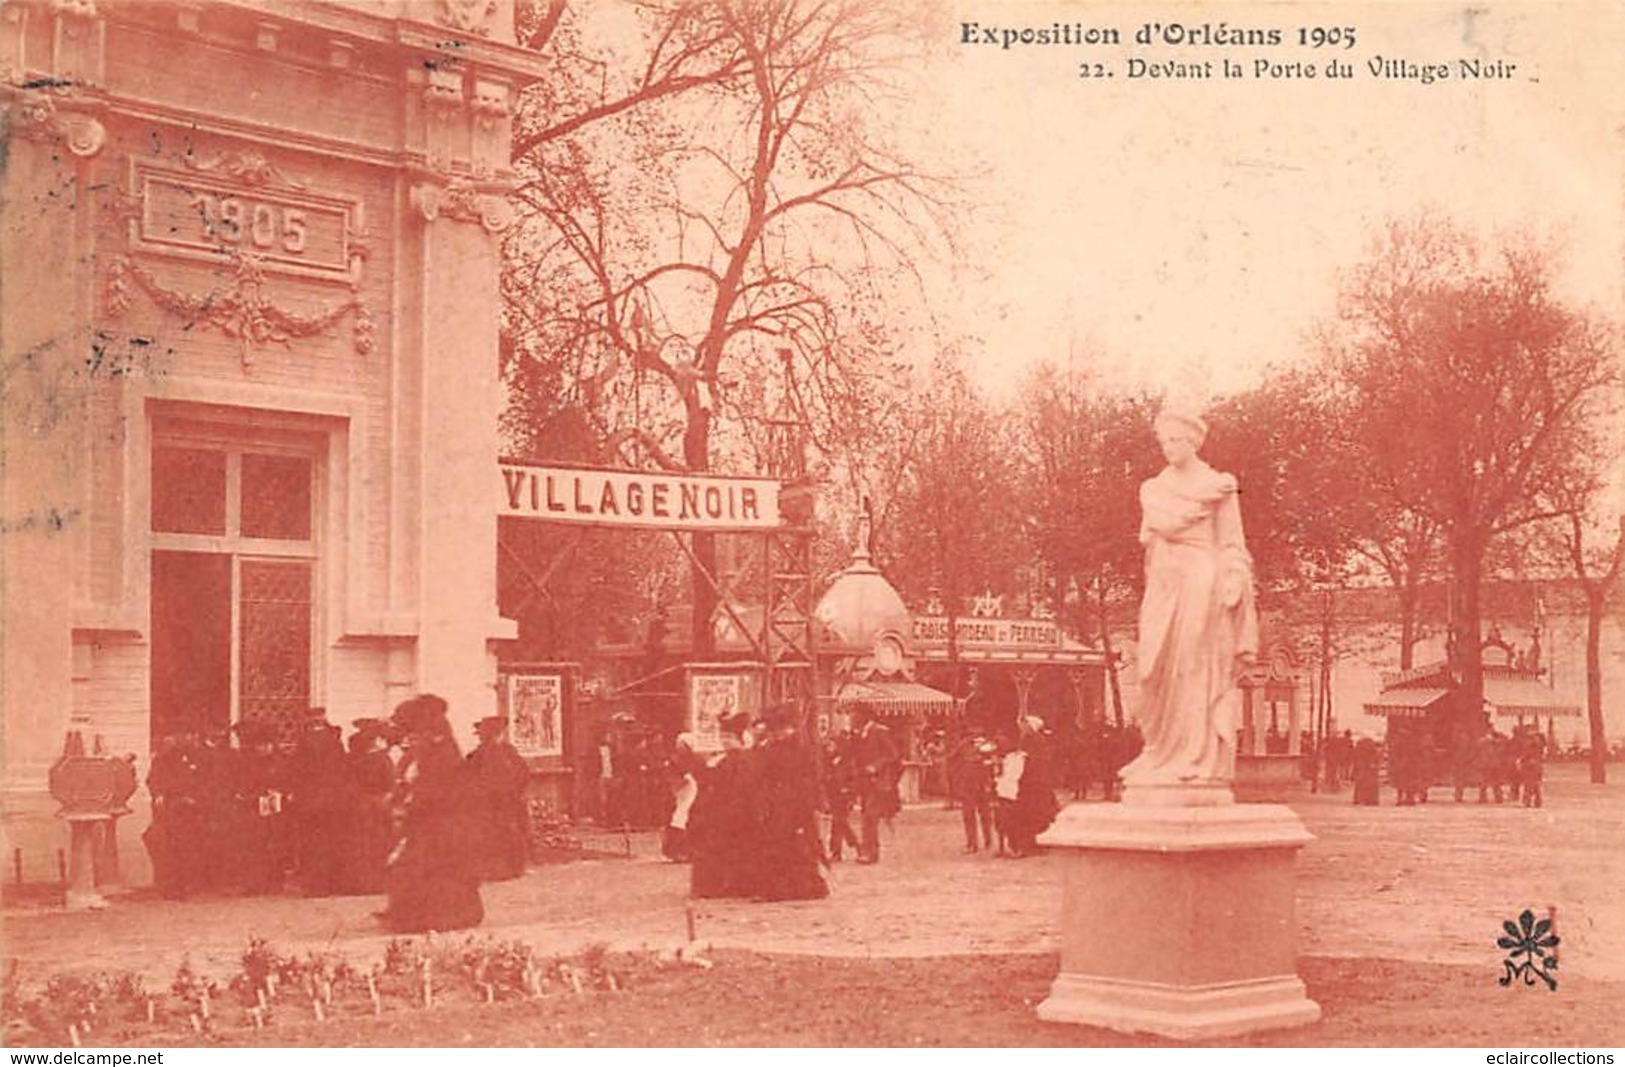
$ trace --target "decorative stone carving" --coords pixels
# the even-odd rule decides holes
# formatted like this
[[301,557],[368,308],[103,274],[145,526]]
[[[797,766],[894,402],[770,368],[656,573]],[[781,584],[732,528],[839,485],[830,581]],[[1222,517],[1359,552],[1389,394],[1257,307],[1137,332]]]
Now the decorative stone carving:
[[456,179],[444,185],[432,182],[420,183],[413,188],[411,194],[412,201],[426,221],[433,222],[443,218],[453,221],[478,223],[488,232],[494,234],[504,231],[512,223],[514,215],[511,204],[502,196],[482,191],[470,181]]
[[234,275],[229,285],[194,295],[163,285],[155,276],[129,257],[117,257],[109,264],[105,306],[112,317],[124,313],[130,307],[132,283],[148,295],[156,305],[173,314],[184,316],[192,323],[211,327],[239,341],[243,366],[253,366],[255,349],[269,343],[288,345],[292,340],[324,333],[347,313],[355,312],[353,344],[357,354],[369,355],[375,346],[375,324],[369,311],[359,297],[305,315],[280,306],[267,294],[263,270],[253,255],[240,253],[233,257]]
[[82,113],[59,110],[53,96],[46,93],[36,92],[20,95],[14,111],[13,130],[26,139],[44,142],[59,141],[75,156],[86,158],[96,155],[104,146],[106,139],[105,127],[97,119]]
[[438,24],[457,31],[488,37],[492,30],[492,22],[497,10],[496,0],[438,0],[435,20]]
[[129,269],[129,261],[120,257],[114,259],[109,266],[106,285],[105,304],[108,315],[115,318],[127,311],[131,302],[128,277]]
[[476,122],[483,131],[495,131],[502,120],[510,114],[509,97],[509,90],[506,85],[490,82],[476,81],[471,106]]
[[100,152],[106,142],[106,131],[101,122],[87,115],[70,113],[62,116],[58,120],[63,142],[71,153],[82,158],[88,158]]
[[266,186],[274,183],[298,190],[307,189],[306,185],[289,178],[256,150],[232,151],[216,155],[205,161],[200,161],[189,155],[182,158],[185,164],[191,170],[224,176],[248,186]]
[[458,108],[463,103],[463,82],[461,72],[453,66],[440,64],[428,69],[424,92],[424,101],[432,110],[443,109],[448,111]]
[[466,129],[465,103],[462,72],[454,63],[438,60],[427,65],[427,78],[423,90],[425,126],[424,130],[426,159],[431,168],[443,174],[450,174],[452,167],[452,154],[459,129]]
[[365,262],[370,258],[372,235],[370,230],[363,227],[350,232],[348,245],[351,282],[352,289],[358,288],[362,277]]

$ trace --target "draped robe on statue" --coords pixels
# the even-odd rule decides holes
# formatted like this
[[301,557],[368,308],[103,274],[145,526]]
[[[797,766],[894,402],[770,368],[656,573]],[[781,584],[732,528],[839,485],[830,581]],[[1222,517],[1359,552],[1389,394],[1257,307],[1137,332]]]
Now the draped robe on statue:
[[1238,659],[1256,653],[1257,628],[1250,560],[1246,548],[1234,478],[1198,460],[1185,472],[1170,467],[1141,485],[1142,524],[1139,538],[1146,549],[1146,587],[1139,618],[1140,723],[1145,741],[1143,752],[1121,772],[1125,786],[1227,785],[1234,777],[1236,732],[1241,696],[1236,684]]

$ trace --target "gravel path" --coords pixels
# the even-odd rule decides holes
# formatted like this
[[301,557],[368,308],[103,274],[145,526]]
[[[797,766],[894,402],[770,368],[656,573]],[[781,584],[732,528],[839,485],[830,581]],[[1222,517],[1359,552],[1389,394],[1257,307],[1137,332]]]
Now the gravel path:
[[[1553,768],[1545,809],[1439,802],[1412,809],[1352,807],[1347,796],[1305,797],[1294,805],[1317,838],[1300,856],[1299,874],[1300,952],[1308,956],[1374,958],[1497,967],[1499,923],[1525,909],[1557,908],[1565,974],[1625,980],[1625,916],[1616,897],[1625,883],[1625,785],[1586,785],[1583,767]],[[937,807],[910,808],[896,821],[879,866],[838,865],[828,901],[798,903],[696,902],[698,935],[719,947],[833,956],[917,957],[1053,951],[1059,910],[1059,872],[1054,855],[1016,861],[958,854],[959,816]],[[72,969],[137,969],[167,981],[184,955],[205,972],[231,973],[249,936],[266,937],[282,952],[330,946],[363,961],[381,953],[385,940],[372,917],[377,898],[221,898],[176,902],[127,895],[102,913],[69,913],[41,907],[9,909],[4,916],[5,953],[34,975]],[[599,941],[623,949],[672,946],[685,937],[687,869],[658,859],[654,834],[589,838],[588,845],[624,855],[534,868],[522,880],[485,887],[486,935],[523,940],[547,951],[569,952]]]

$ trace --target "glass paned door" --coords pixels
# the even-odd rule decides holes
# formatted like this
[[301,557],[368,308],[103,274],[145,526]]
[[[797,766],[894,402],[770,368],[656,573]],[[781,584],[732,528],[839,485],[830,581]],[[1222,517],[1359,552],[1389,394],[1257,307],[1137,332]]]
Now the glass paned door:
[[245,559],[240,561],[239,717],[244,721],[270,723],[287,738],[301,720],[310,703],[312,569],[309,561],[277,561]]

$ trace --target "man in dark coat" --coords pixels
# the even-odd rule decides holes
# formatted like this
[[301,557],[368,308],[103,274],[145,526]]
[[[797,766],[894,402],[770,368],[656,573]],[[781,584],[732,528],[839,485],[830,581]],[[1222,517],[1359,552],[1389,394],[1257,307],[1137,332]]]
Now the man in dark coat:
[[231,745],[230,730],[210,730],[192,751],[192,759],[196,769],[195,784],[197,823],[193,845],[198,859],[197,868],[198,888],[218,892],[239,888],[243,834],[240,801],[243,779],[239,751]]
[[475,723],[479,744],[468,757],[474,803],[479,827],[478,847],[480,876],[487,881],[511,880],[524,874],[528,852],[528,819],[526,791],[530,776],[529,767],[507,739],[508,720],[499,716],[492,716]]
[[307,895],[331,895],[339,890],[344,855],[347,850],[346,767],[341,730],[327,721],[325,708],[311,707],[295,738],[293,758],[294,795],[291,803],[299,884]]
[[152,758],[147,779],[147,787],[152,799],[152,823],[143,835],[153,866],[155,886],[166,897],[184,897],[198,887],[201,875],[199,789],[195,742],[190,736],[171,735],[162,738]]
[[1541,807],[1543,802],[1544,763],[1546,744],[1537,724],[1526,727],[1520,726],[1515,737],[1518,782],[1523,807]]
[[764,714],[768,734],[756,751],[760,824],[754,898],[765,900],[818,900],[828,896],[828,887],[820,872],[822,856],[816,817],[819,793],[817,760],[801,739],[799,710],[792,705],[778,705]]
[[852,714],[853,730],[851,757],[855,777],[857,801],[860,813],[860,841],[857,862],[861,864],[878,863],[880,856],[879,821],[894,817],[901,809],[898,787],[902,766],[897,747],[888,729],[877,721],[869,705],[857,705]]
[[389,753],[389,724],[377,719],[363,718],[355,721],[346,756],[349,845],[345,859],[343,880],[345,891],[358,894],[374,894],[384,890],[389,855],[395,840],[394,817],[391,800],[395,779],[395,768]]
[[240,873],[244,886],[249,893],[268,894],[281,892],[293,863],[289,825],[290,815],[284,805],[293,788],[289,757],[279,748],[276,728],[270,723],[245,720],[236,726],[241,746],[239,761],[243,779],[240,796],[243,833]]
[[1381,748],[1375,740],[1367,737],[1355,742],[1352,752],[1353,804],[1365,806],[1374,806],[1380,803],[1380,780]]
[[857,800],[857,782],[851,755],[852,742],[849,734],[843,731],[827,737],[824,746],[824,768],[822,780],[824,803],[831,819],[827,848],[827,859],[832,863],[842,859],[844,849],[849,846],[856,851],[860,848],[860,841],[852,826],[851,815]]
[[428,693],[409,699],[396,709],[392,722],[400,733],[405,754],[398,772],[398,799],[402,809],[402,838],[395,851],[389,873],[389,904],[380,917],[392,932],[411,933],[465,929],[480,924],[484,915],[471,845],[472,825],[467,769],[448,723],[445,699]]
[[994,788],[996,773],[993,761],[997,754],[997,745],[977,733],[961,738],[949,760],[949,780],[951,795],[960,807],[965,839],[964,853],[977,853],[983,847],[992,849],[995,843],[993,810]]

